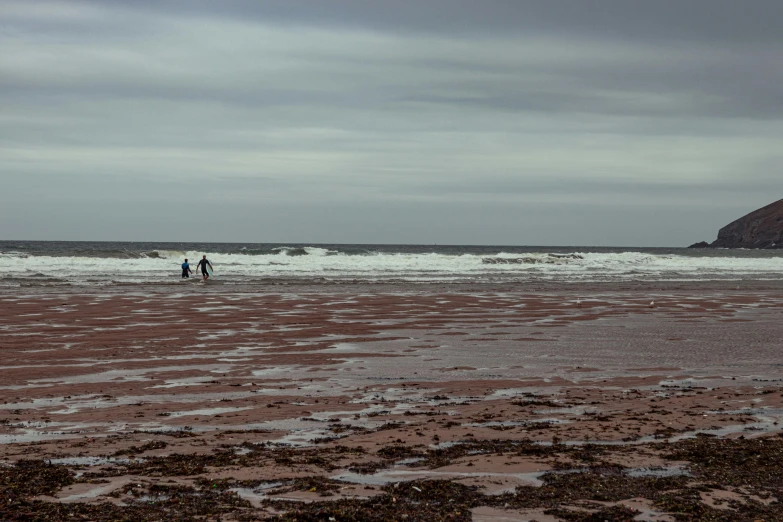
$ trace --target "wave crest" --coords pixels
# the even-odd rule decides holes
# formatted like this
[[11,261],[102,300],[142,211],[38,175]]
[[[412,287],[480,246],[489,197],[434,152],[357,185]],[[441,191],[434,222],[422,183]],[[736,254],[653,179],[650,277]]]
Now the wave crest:
[[515,257],[505,257],[501,256],[493,257],[486,257],[482,258],[482,263],[494,265],[497,264],[567,264],[575,260],[583,260],[584,256],[577,254],[552,254],[548,254],[535,256],[535,255]]
[[272,250],[279,254],[281,254],[293,257],[298,256],[304,256],[309,255],[305,247],[280,247],[272,249]]
[[5,252],[0,252],[0,258],[13,258],[24,259],[30,257],[30,255],[26,253],[22,252],[12,251],[9,251]]
[[316,256],[326,256],[339,255],[340,252],[323,248],[307,246],[303,247],[289,247],[278,247],[271,249],[273,253],[280,255],[280,254],[293,257],[313,255]]
[[186,253],[181,251],[169,250],[153,250],[140,253],[140,258],[162,259],[167,259],[185,257]]

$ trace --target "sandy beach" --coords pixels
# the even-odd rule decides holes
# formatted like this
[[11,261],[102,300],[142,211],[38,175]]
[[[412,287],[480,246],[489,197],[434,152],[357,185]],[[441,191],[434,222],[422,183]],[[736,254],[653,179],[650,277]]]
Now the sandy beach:
[[435,291],[393,285],[353,292],[346,288],[294,289],[267,293],[215,291],[43,292],[1,296],[0,443],[6,501],[0,510],[8,520],[85,518],[105,521],[130,508],[138,519],[155,520],[184,503],[182,516],[229,520],[398,520],[778,520],[781,471],[757,480],[759,462],[748,462],[743,485],[710,475],[719,464],[703,467],[708,445],[729,444],[709,458],[730,458],[760,444],[774,455],[763,466],[781,463],[783,353],[780,349],[782,303],[774,290],[730,289],[725,285],[640,291],[618,288],[533,291],[480,289]]

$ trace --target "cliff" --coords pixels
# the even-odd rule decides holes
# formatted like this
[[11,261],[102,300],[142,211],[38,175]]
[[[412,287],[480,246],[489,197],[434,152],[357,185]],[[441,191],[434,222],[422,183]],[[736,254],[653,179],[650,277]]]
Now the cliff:
[[717,240],[710,244],[702,243],[694,244],[691,248],[735,248],[766,249],[783,248],[783,199],[755,211],[725,226],[719,231]]

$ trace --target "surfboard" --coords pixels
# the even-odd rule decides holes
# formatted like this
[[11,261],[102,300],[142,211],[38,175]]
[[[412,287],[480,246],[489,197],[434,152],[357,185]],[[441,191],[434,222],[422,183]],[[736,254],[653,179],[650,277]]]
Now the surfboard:
[[206,266],[208,276],[211,277],[213,276],[213,270],[211,266],[209,265]]

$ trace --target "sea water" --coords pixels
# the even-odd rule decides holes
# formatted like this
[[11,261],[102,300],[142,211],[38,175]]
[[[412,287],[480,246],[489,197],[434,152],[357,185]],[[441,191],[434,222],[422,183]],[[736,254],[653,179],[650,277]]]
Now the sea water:
[[783,251],[767,251],[660,248],[392,245],[343,245],[97,242],[52,242],[0,241],[0,287],[78,285],[180,283],[182,261],[187,257],[193,267],[205,253],[219,275],[214,284],[267,284],[274,281],[329,282],[521,282],[544,281],[583,282],[644,280],[783,280]]

